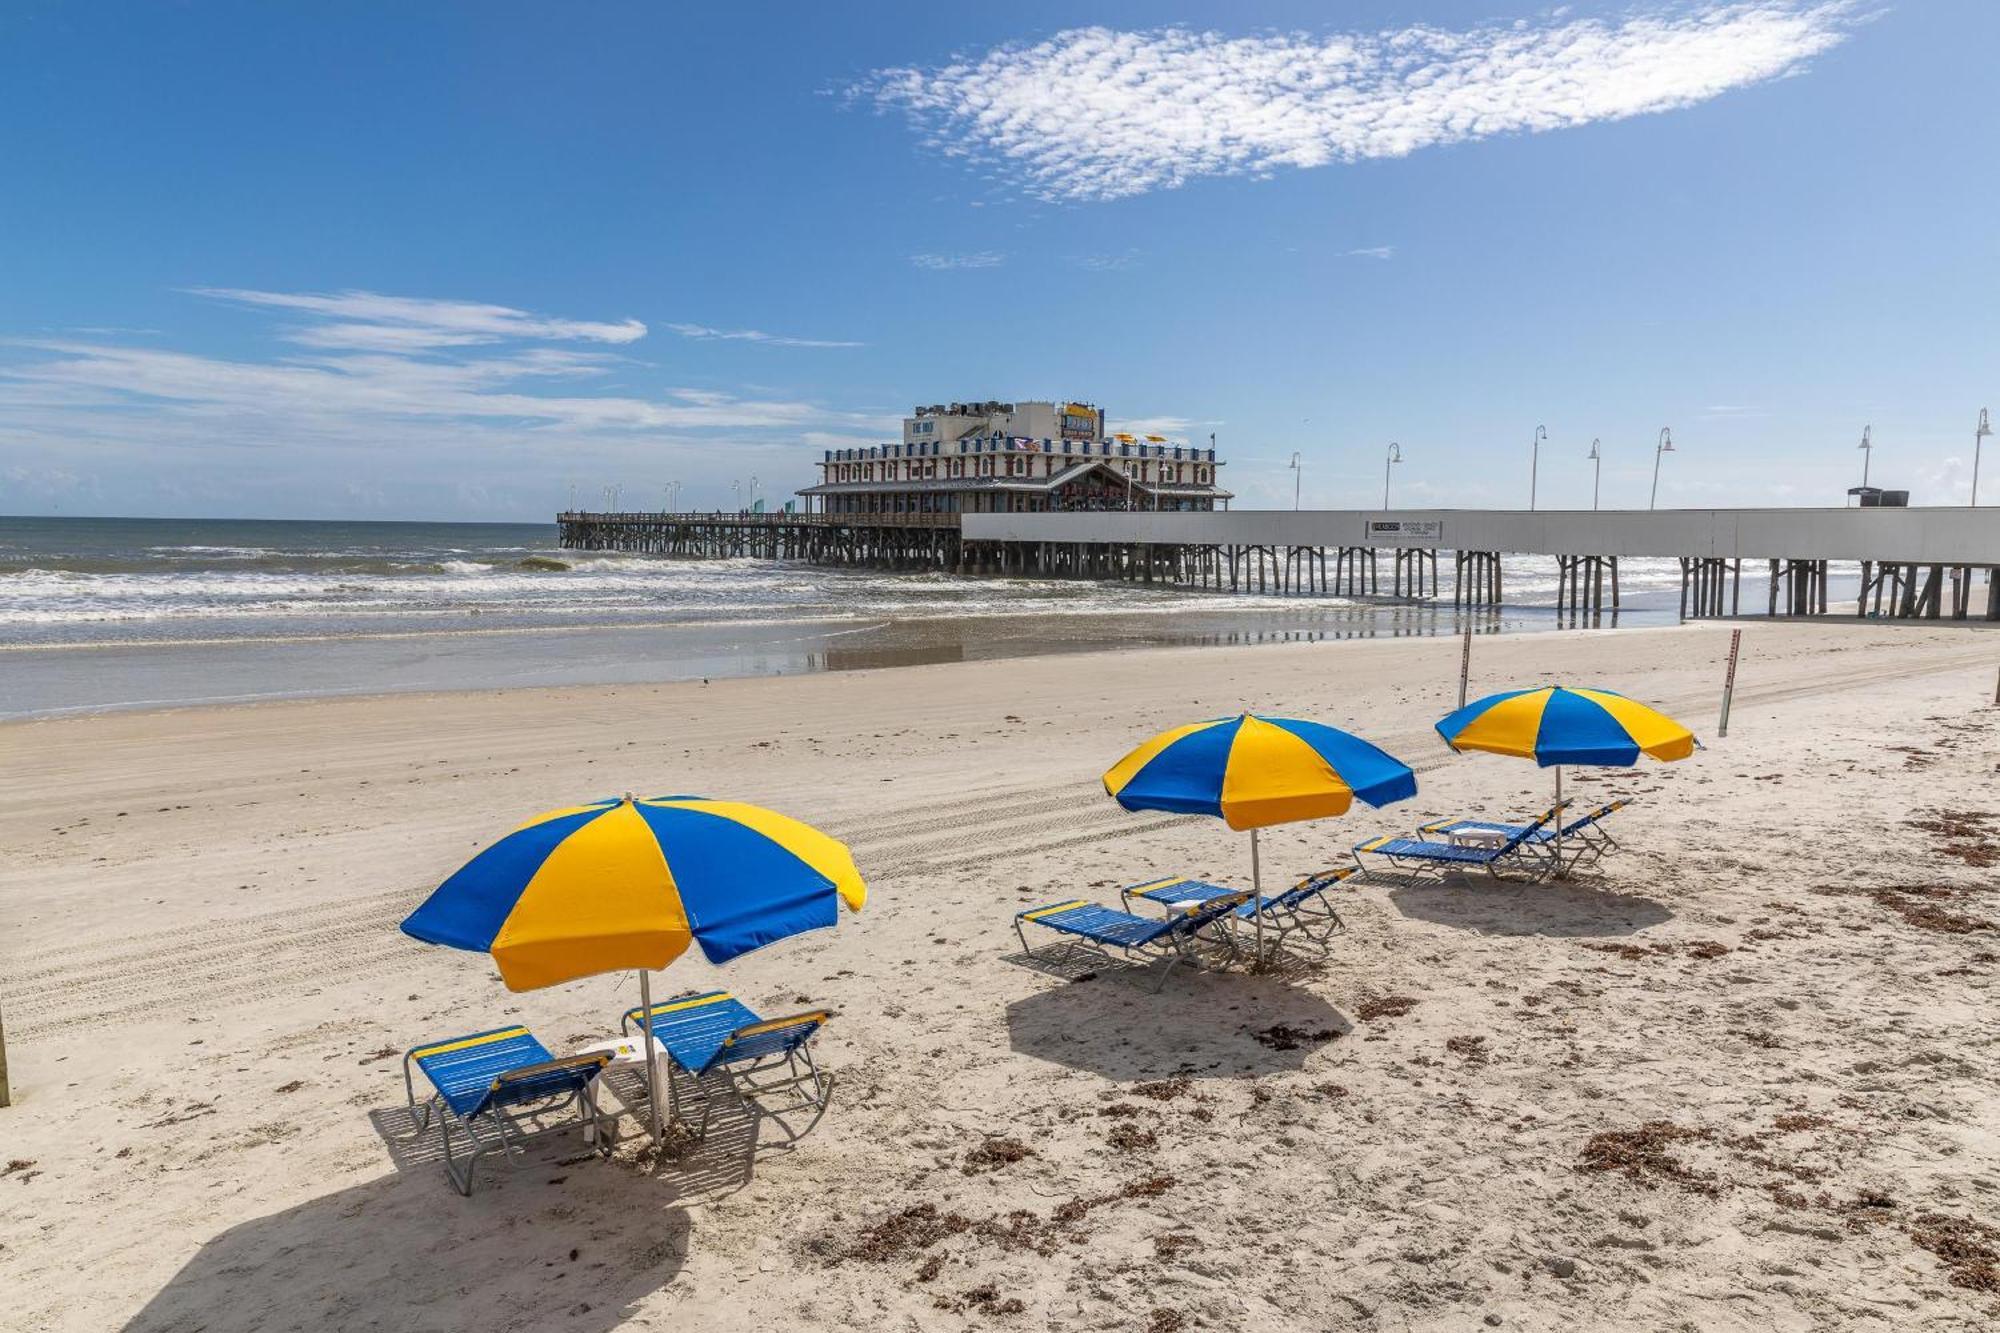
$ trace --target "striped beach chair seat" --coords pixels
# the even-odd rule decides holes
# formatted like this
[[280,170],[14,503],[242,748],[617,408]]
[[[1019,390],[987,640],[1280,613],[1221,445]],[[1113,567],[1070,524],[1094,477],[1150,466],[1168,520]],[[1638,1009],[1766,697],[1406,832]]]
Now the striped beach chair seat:
[[[1163,989],[1167,977],[1178,964],[1202,967],[1198,937],[1242,906],[1251,895],[1232,890],[1196,901],[1183,910],[1173,910],[1164,918],[1147,917],[1078,899],[1027,909],[1015,915],[1014,925],[1024,953],[1034,957],[1035,951],[1027,941],[1024,926],[1031,923],[1068,936],[1068,952],[1091,951],[1113,962],[1122,961],[1160,968],[1153,990]],[[1236,946],[1226,934],[1213,939],[1233,956]]]
[[813,1111],[813,1124],[826,1109],[833,1083],[832,1075],[818,1070],[810,1044],[832,1014],[816,1009],[765,1021],[726,990],[676,996],[647,1010],[635,1007],[623,1015],[620,1028],[631,1033],[645,1028],[669,1057],[668,1086],[678,1115],[679,1083],[686,1082],[702,1102],[702,1120],[696,1136],[705,1137],[713,1107],[709,1086],[717,1074],[735,1095],[767,1114],[782,1115],[805,1108]]
[[[479,1157],[498,1150],[518,1165],[521,1147],[533,1139],[565,1130],[579,1122],[595,1123],[598,1151],[608,1153],[614,1141],[614,1124],[597,1111],[594,1081],[611,1057],[605,1052],[557,1058],[525,1027],[518,1025],[420,1045],[405,1053],[403,1064],[408,1098],[417,1133],[427,1130],[432,1113],[438,1114],[446,1174],[461,1195],[470,1195]],[[461,1161],[453,1155],[452,1135],[454,1123],[470,1141],[472,1152]],[[419,1107],[413,1082],[420,1072],[434,1091]],[[564,1114],[573,1107],[580,1113],[576,1122]]]

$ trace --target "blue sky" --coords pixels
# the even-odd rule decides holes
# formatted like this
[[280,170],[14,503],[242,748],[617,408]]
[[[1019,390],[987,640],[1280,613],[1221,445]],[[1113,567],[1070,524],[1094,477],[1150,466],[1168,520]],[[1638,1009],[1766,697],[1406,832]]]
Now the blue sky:
[[1494,3],[928,4],[15,4],[0,24],[0,512],[541,519],[576,492],[654,506],[671,480],[687,505],[720,504],[754,474],[772,497],[809,482],[820,447],[886,438],[910,404],[941,399],[1091,397],[1121,423],[1219,443],[1242,505],[1289,505],[1297,449],[1307,505],[1375,504],[1387,442],[1401,443],[1400,502],[1476,506],[1524,505],[1531,437],[1544,424],[1542,505],[1589,505],[1591,439],[1603,440],[1605,506],[1644,505],[1659,427],[1672,427],[1661,504],[1835,503],[1859,477],[1861,428],[1873,425],[1875,483],[1911,488],[1916,503],[1964,502],[1978,408],[2000,405],[1999,7],[1980,0],[1729,0],[1549,7]]

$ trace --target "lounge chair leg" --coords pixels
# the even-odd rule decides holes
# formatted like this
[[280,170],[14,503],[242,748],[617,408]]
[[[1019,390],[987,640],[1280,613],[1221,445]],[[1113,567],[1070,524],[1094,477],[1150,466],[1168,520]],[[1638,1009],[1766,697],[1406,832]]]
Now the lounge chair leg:
[[451,1121],[454,1117],[448,1112],[440,1116],[440,1121],[444,1166],[448,1177],[456,1191],[467,1198],[472,1191],[472,1174],[479,1152],[479,1144],[468,1127],[468,1136],[473,1139],[473,1152],[461,1168],[454,1159],[451,1148]]

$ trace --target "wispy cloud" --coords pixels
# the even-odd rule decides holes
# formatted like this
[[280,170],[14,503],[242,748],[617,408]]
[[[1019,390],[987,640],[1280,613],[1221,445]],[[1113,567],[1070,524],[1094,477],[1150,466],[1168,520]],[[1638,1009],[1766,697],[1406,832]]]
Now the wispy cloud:
[[[100,475],[121,488],[113,503],[148,505],[156,479],[175,480],[188,504],[245,506],[253,512],[326,512],[361,503],[342,489],[359,475],[406,506],[490,513],[512,494],[525,513],[541,512],[565,472],[641,482],[667,462],[690,487],[721,486],[745,451],[767,449],[797,457],[806,431],[859,434],[880,428],[875,416],[830,408],[777,391],[648,384],[658,374],[615,349],[644,335],[640,323],[546,318],[504,306],[418,300],[355,292],[331,296],[205,289],[201,293],[277,314],[269,354],[235,352],[225,357],[179,348],[72,336],[0,343],[0,478],[52,493],[65,482],[34,471],[53,450],[76,475]],[[488,488],[479,495],[451,488],[462,481]]]
[[690,323],[668,323],[666,328],[686,338],[707,341],[740,341],[775,346],[806,348],[856,348],[867,345],[859,341],[814,339],[772,334],[756,329],[726,330]]
[[1119,252],[1086,254],[1075,256],[1070,261],[1077,267],[1094,271],[1111,271],[1131,268],[1139,262],[1140,252],[1136,249],[1127,249]]
[[1199,420],[1173,415],[1155,415],[1135,417],[1116,417],[1109,422],[1109,429],[1135,435],[1160,435],[1176,443],[1205,442],[1207,430],[1223,424],[1220,420]]
[[920,253],[909,256],[910,264],[922,269],[937,270],[985,269],[1000,266],[1007,257],[1002,253],[994,251],[979,251],[968,253],[945,254],[937,253]]
[[1355,248],[1341,252],[1343,257],[1355,257],[1368,258],[1387,261],[1395,255],[1395,247],[1391,245],[1371,247]]
[[1543,19],[1453,31],[1422,25],[1367,34],[1231,36],[1182,28],[1124,31],[1095,27],[1066,30],[1037,43],[1007,45],[938,66],[880,69],[850,90],[851,97],[906,114],[932,150],[988,166],[1030,194],[1052,200],[1105,200],[1180,186],[1191,180],[1406,155],[1427,147],[1514,133],[1544,131],[1688,107],[1735,89],[1799,72],[1807,61],[1841,43],[1855,18],[1852,0],[1707,0],[1619,18],[1576,18],[1559,8]]
[[401,297],[363,291],[331,293],[286,293],[246,289],[206,287],[191,289],[194,294],[240,304],[289,310],[332,321],[292,331],[290,339],[310,346],[408,351],[421,348],[470,346],[509,340],[576,341],[622,344],[644,337],[647,326],[634,319],[610,322],[547,318],[504,306],[455,300]]

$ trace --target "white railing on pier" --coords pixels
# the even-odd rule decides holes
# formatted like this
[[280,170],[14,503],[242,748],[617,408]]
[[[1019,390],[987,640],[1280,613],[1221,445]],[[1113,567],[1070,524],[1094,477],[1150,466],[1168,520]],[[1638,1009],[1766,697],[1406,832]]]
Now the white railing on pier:
[[1792,508],[1623,511],[1398,510],[1394,511],[1255,511],[1116,513],[963,514],[962,534],[965,541],[1242,546],[1426,548],[1544,555],[1829,560],[1976,566],[2000,566],[2000,508],[1850,508],[1846,509]]

